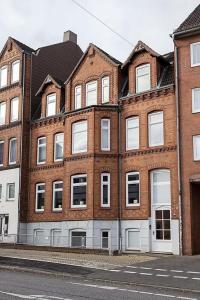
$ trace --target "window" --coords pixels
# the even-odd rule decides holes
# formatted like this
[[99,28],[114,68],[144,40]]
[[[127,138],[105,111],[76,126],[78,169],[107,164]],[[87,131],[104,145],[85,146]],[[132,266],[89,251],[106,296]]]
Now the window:
[[102,173],[101,176],[101,206],[104,207],[110,207],[110,173]]
[[9,164],[12,165],[10,164],[15,164],[16,162],[17,146],[17,140],[16,138],[12,138],[9,143]]
[[81,175],[76,175],[71,177],[71,207],[86,207],[86,202],[87,184],[87,175],[85,174]]
[[37,164],[44,164],[46,161],[46,137],[40,137],[39,139],[38,137],[37,153]]
[[1,102],[0,105],[0,125],[4,125],[5,124],[6,110],[6,102]]
[[155,220],[156,224],[155,228],[156,234],[156,240],[171,240],[171,213],[169,209],[166,209],[164,210],[159,209],[155,211]]
[[12,63],[12,71],[11,82],[14,83],[19,81],[20,67],[20,62],[19,60]]
[[8,183],[7,186],[7,200],[14,200],[15,198],[15,183]]
[[139,205],[140,201],[140,194],[139,189],[140,191],[139,173],[137,172],[131,172],[126,174],[126,206],[135,206]]
[[55,135],[54,150],[54,159],[55,161],[59,161],[63,160],[63,156],[64,142],[64,135],[63,133],[59,133]]
[[163,112],[157,112],[149,114],[148,122],[149,120],[149,147],[162,145],[164,144],[164,139],[163,116]]
[[140,66],[136,68],[136,93],[139,93],[145,91],[150,90],[151,86],[150,81],[150,64],[147,64]]
[[36,185],[36,211],[44,211],[44,203],[45,187],[45,183],[39,183],[37,184]]
[[171,196],[170,177],[170,171],[168,170],[156,170],[151,172],[151,184],[152,204],[155,205],[166,204],[170,205],[171,203]]
[[2,199],[2,184],[0,184],[0,202]]
[[105,151],[109,151],[110,149],[110,120],[108,119],[102,119],[101,122],[101,150]]
[[109,247],[109,231],[107,231],[103,230],[102,232],[101,230],[101,248],[104,249],[108,249]]
[[17,97],[11,100],[11,106],[10,121],[13,122],[18,120],[19,107],[18,109],[19,102],[19,99]]
[[0,141],[0,166],[3,166],[4,150],[4,141]]
[[80,122],[74,123],[72,126],[72,153],[76,153],[87,152],[87,121],[82,121]]
[[200,112],[200,88],[196,88],[192,89],[192,113],[196,113]]
[[7,82],[8,68],[9,67],[5,66],[1,68],[0,71],[0,88],[2,88],[6,86],[7,86]]
[[197,66],[199,66],[200,64],[200,42],[192,44],[191,45],[191,65],[192,67]]
[[195,135],[197,136],[193,136],[193,156],[195,161],[196,161],[200,160],[200,135]]
[[93,81],[86,84],[86,106],[94,105],[97,104],[97,81]]
[[138,228],[134,228],[132,229],[128,229],[126,232],[126,246],[127,250],[139,250],[141,249],[140,236],[140,232]]
[[8,235],[8,230],[9,220],[9,216],[7,216],[9,215],[5,216],[4,223],[4,235]]
[[109,101],[109,78],[108,76],[103,78],[102,79],[102,103],[110,102]]
[[126,150],[131,150],[140,148],[139,147],[139,117],[132,117],[127,119],[126,120]]
[[72,231],[71,234],[71,246],[74,247],[86,247],[86,232],[82,231]]
[[63,183],[62,181],[58,181],[53,183],[53,210],[62,210],[62,203],[63,187]]
[[48,94],[47,98],[46,113],[47,118],[49,116],[55,115],[56,113],[56,94],[54,93],[49,95]]
[[82,90],[81,85],[77,86],[75,88],[75,106],[74,104],[75,108],[76,109],[82,108],[81,107],[81,94]]

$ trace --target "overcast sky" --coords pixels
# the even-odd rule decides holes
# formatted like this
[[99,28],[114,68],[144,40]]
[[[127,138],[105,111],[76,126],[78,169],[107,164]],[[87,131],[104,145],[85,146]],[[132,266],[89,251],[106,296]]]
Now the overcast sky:
[[[117,36],[75,4],[72,0],[0,0],[0,9],[1,13],[0,24],[0,47],[2,48],[8,37],[11,36],[17,39],[35,49],[45,45],[61,42],[63,37],[63,32],[69,29],[78,34],[78,42],[84,52],[90,42],[95,44],[122,61],[126,59],[133,47]],[[169,35],[189,14],[200,2],[197,0],[75,0],[129,41],[134,46],[138,40],[142,40],[155,50],[161,54],[171,51],[173,47],[172,41]]]

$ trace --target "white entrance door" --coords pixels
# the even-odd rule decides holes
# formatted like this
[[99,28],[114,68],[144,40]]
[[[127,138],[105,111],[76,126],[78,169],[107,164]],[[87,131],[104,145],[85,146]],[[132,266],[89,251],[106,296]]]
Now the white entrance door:
[[171,224],[171,192],[170,175],[170,171],[167,169],[159,169],[151,172],[151,248],[152,252],[172,253]]
[[7,242],[8,240],[8,225],[9,219],[8,215],[0,215],[0,242]]

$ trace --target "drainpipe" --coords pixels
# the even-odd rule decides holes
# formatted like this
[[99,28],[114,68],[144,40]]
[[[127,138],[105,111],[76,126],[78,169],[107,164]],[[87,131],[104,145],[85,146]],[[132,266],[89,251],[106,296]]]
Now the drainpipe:
[[23,133],[24,119],[23,121],[24,115],[24,107],[25,89],[25,79],[26,55],[24,51],[22,51],[22,55],[23,57],[22,62],[23,60],[22,67],[23,65],[22,78],[22,97],[21,114],[21,133],[20,150],[20,164],[19,181],[19,185],[18,202],[18,217],[17,234],[17,242],[19,242],[20,223],[20,209],[21,193],[21,189],[22,171],[22,160],[23,142]]
[[119,103],[118,118],[118,147],[119,151],[118,156],[118,252],[121,253],[122,251],[122,232],[121,228],[122,210],[122,195],[121,197],[122,189],[122,159],[121,136],[121,106]]
[[[179,199],[179,243],[180,255],[183,255],[183,239],[182,220],[182,198],[181,179],[181,159],[180,140],[180,118],[179,99],[179,88],[178,69],[178,49],[176,45],[175,46],[175,84],[176,94],[176,111],[177,135],[177,145],[178,171],[178,179]],[[175,40],[174,43],[175,45]]]

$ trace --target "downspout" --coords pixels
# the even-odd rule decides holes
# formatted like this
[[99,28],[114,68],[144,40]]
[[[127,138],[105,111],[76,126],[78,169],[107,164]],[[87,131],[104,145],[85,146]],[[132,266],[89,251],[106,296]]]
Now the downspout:
[[177,151],[178,175],[178,180],[179,200],[179,243],[180,255],[183,255],[183,238],[182,219],[182,198],[181,179],[181,160],[180,141],[180,118],[179,99],[179,88],[178,69],[178,49],[176,45],[174,40],[175,50],[175,85],[176,105],[176,111],[177,135]]
[[122,210],[122,157],[121,138],[121,104],[119,104],[118,115],[118,252],[121,253],[122,251],[122,232],[121,228]]
[[22,161],[23,143],[23,136],[24,118],[24,107],[25,89],[25,81],[26,59],[26,55],[24,51],[22,51],[23,61],[22,82],[22,97],[21,114],[21,134],[20,151],[20,168],[19,181],[18,206],[18,217],[17,234],[17,243],[19,243],[20,223],[20,209],[21,193],[21,189],[22,171]]

